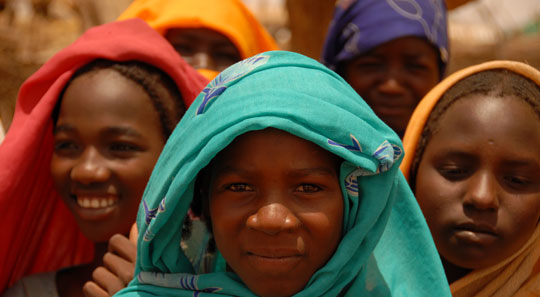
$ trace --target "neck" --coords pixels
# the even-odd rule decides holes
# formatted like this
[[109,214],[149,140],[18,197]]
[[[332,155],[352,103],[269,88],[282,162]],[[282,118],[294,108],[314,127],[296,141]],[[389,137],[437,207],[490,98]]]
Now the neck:
[[443,258],[441,258],[445,272],[449,284],[451,284],[456,281],[460,279],[469,273],[472,270],[461,267],[455,265],[449,262]]

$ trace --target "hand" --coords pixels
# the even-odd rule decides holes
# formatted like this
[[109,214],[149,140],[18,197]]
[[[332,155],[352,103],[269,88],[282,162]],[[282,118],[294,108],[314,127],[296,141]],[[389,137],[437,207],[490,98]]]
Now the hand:
[[118,234],[113,235],[109,240],[108,251],[103,258],[103,265],[95,269],[92,275],[93,281],[88,281],[83,287],[83,292],[86,297],[104,297],[113,295],[120,290],[126,287],[129,282],[133,279],[135,267],[137,230],[136,224],[134,224],[130,233],[129,239],[122,235]]

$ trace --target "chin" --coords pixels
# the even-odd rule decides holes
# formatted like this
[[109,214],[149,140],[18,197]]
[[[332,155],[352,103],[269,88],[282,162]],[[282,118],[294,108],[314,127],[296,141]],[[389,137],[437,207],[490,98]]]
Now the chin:
[[[267,282],[263,281],[255,286],[248,286],[249,289],[258,296],[263,297],[286,297],[291,296],[297,293],[303,289],[305,285],[300,288],[296,288],[292,286],[288,286],[283,284],[283,282],[276,283],[272,282]],[[262,284],[264,287],[259,286]]]

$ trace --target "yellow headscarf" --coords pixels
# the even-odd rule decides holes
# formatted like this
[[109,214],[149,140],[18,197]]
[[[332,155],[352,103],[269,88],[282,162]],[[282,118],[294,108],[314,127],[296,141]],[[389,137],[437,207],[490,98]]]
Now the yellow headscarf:
[[[540,296],[540,224],[527,243],[516,253],[502,262],[487,268],[475,270],[450,285],[451,291],[454,297],[485,296],[498,296],[502,297],[515,296]],[[441,82],[424,97],[415,110],[407,127],[403,141],[405,156],[400,168],[405,177],[409,180],[411,167],[422,132],[432,110],[447,90],[461,80],[475,73],[493,69],[506,69],[521,75],[533,81],[540,86],[540,71],[523,63],[511,61],[493,61],[469,67],[454,73]]]
[[137,17],[145,21],[163,36],[169,28],[204,28],[213,30],[226,36],[238,49],[243,60],[244,59],[262,52],[278,49],[275,41],[240,0],[136,0],[120,15],[119,20]]

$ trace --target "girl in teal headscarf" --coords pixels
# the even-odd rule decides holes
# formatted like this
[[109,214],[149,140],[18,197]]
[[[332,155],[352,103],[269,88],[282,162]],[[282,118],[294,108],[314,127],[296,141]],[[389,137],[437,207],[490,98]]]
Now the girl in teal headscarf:
[[[379,119],[342,78],[314,60],[295,53],[277,51],[260,54],[229,67],[205,88],[188,111],[168,141],[147,186],[137,219],[139,230],[136,278],[116,296],[208,296],[214,294],[228,296],[451,296],[441,263],[420,210],[399,169],[403,151],[399,137]],[[190,206],[196,211],[200,202],[212,240],[206,241],[215,251],[210,271],[201,272],[198,264],[210,248],[191,244],[181,246],[182,234],[191,215]]]

